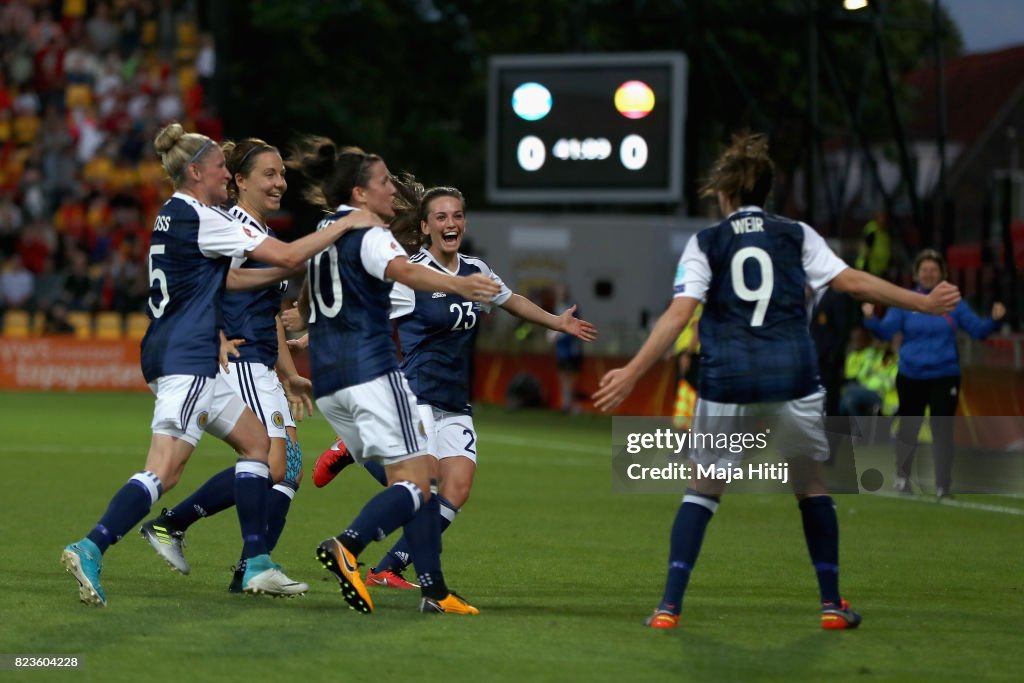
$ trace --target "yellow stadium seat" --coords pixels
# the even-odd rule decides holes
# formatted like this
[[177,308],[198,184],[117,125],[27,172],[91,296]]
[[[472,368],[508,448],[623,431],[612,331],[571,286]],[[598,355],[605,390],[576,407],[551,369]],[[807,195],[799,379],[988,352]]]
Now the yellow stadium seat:
[[89,313],[78,311],[73,311],[68,314],[68,321],[75,329],[74,337],[82,339],[87,339],[92,337],[92,320]]
[[3,335],[10,337],[28,337],[30,333],[30,314],[24,311],[18,310],[8,310],[4,312],[3,321]]
[[143,313],[134,312],[127,314],[126,334],[129,339],[140,339],[144,336],[149,324],[149,320],[147,315]]
[[95,337],[98,339],[120,339],[122,335],[122,318],[120,314],[116,312],[107,311],[96,314],[96,324]]

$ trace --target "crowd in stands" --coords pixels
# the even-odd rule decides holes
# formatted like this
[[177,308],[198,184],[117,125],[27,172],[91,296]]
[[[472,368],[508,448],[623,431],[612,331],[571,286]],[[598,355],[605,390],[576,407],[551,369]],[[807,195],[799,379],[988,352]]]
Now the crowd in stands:
[[161,126],[175,120],[214,139],[223,139],[223,126],[204,97],[215,72],[215,54],[211,37],[198,32],[196,7],[193,0],[0,0],[0,312],[17,308],[45,316],[55,306],[73,311],[143,311],[148,289],[147,261],[149,225],[171,188],[150,143]]

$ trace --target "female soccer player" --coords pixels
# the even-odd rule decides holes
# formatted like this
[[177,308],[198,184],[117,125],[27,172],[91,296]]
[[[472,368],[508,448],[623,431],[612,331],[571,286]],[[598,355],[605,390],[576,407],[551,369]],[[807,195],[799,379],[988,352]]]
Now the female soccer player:
[[[486,303],[476,303],[456,295],[417,291],[398,283],[391,291],[391,318],[397,322],[400,345],[404,357],[401,368],[417,399],[420,416],[427,428],[427,450],[438,462],[432,463],[439,476],[440,527],[443,534],[469,497],[476,469],[477,441],[470,403],[470,360],[478,329],[478,315],[496,305],[522,319],[589,342],[596,338],[596,331],[590,323],[574,317],[575,305],[556,317],[519,294],[512,293],[482,259],[459,253],[466,231],[465,201],[460,191],[451,187],[435,187],[426,192],[409,178],[402,184],[413,189],[413,210],[399,214],[390,228],[407,250],[416,252],[411,261],[437,272],[454,275],[483,274],[501,285],[501,292]],[[366,576],[370,584],[404,589],[416,587],[401,576],[402,570],[416,559],[404,536]]]
[[[260,418],[270,439],[269,463],[272,487],[268,494],[267,549],[272,552],[283,530],[290,503],[298,489],[302,471],[301,455],[291,407],[301,421],[306,410],[312,410],[310,381],[298,375],[290,354],[283,342],[283,329],[278,319],[285,282],[259,290],[227,293],[223,300],[224,332],[229,339],[242,341],[230,366],[218,374],[214,406],[236,395]],[[228,185],[229,197],[237,203],[227,211],[233,218],[260,232],[275,236],[265,222],[269,214],[280,209],[282,197],[287,188],[284,163],[278,149],[254,137],[224,145],[226,165],[232,177]],[[185,574],[191,571],[182,551],[185,531],[198,519],[216,514],[234,504],[233,467],[214,476],[182,502],[141,526],[140,533],[173,568]],[[243,558],[237,566],[228,591],[240,593],[246,564]],[[245,259],[232,259],[233,268],[263,268],[265,264]]]
[[[441,571],[438,499],[431,493],[431,459],[424,450],[426,431],[407,381],[399,370],[388,312],[393,281],[415,289],[456,295],[475,301],[488,301],[501,292],[501,286],[482,273],[459,277],[414,265],[388,229],[377,227],[349,232],[309,262],[307,299],[300,299],[300,307],[308,306],[310,362],[317,406],[359,462],[375,460],[384,466],[389,486],[369,501],[351,524],[338,536],[326,539],[317,547],[317,557],[338,579],[344,599],[354,610],[372,612],[372,602],[359,573],[356,558],[366,545],[402,526],[416,557],[416,568],[422,591],[421,612],[474,614],[479,611],[448,590]],[[340,149],[327,138],[309,137],[303,141],[296,159],[289,163],[313,181],[306,199],[333,212],[317,228],[323,231],[358,206],[391,218],[395,184],[382,158],[352,147]]]
[[[805,224],[765,212],[763,208],[772,187],[774,170],[764,135],[739,134],[718,159],[701,193],[716,198],[725,220],[691,237],[681,258],[672,301],[637,354],[625,367],[608,371],[594,396],[595,405],[606,412],[615,409],[632,391],[637,381],[676,339],[699,303],[705,303],[700,325],[702,362],[693,432],[712,431],[716,420],[768,415],[784,417],[799,430],[800,451],[789,461],[808,548],[817,574],[821,601],[821,622],[824,629],[855,629],[862,619],[840,595],[838,581],[838,525],[832,498],[828,495],[822,463],[828,456],[828,444],[820,427],[824,397],[808,327],[805,288],[829,286],[856,297],[936,315],[951,310],[960,299],[958,288],[947,283],[936,287],[927,296],[905,290],[862,271],[851,269],[832,252],[818,233]],[[676,628],[685,589],[698,555],[707,524],[717,508],[726,483],[715,478],[693,478],[681,503],[671,534],[668,576],[662,601],[644,624],[652,628]],[[690,457],[704,466],[729,466],[729,452],[698,448]]]
[[229,176],[221,147],[204,135],[185,132],[181,125],[173,122],[160,131],[153,142],[176,193],[161,207],[154,224],[149,255],[150,291],[148,310],[151,321],[142,343],[142,371],[157,399],[152,424],[153,435],[144,471],[136,474],[114,495],[104,515],[85,538],[68,545],[61,554],[64,567],[78,580],[80,599],[88,605],[106,606],[106,598],[99,581],[103,553],[140,521],[164,492],[174,486],[204,431],[208,430],[231,445],[240,456],[235,468],[235,497],[247,562],[243,585],[245,591],[290,594],[302,587],[289,579],[270,559],[266,542],[265,518],[269,444],[266,429],[241,400],[234,398],[213,409],[214,389],[223,332],[219,329],[222,296],[229,276],[230,258],[249,257],[287,269],[237,274],[230,278],[232,287],[259,287],[280,279],[289,271],[339,238],[351,225],[367,222],[361,215],[337,222],[318,233],[286,245],[214,208],[226,201]]

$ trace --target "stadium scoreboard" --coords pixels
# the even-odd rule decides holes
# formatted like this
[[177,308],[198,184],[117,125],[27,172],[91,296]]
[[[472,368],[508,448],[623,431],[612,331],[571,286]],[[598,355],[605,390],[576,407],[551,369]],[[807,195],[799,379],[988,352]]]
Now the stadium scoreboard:
[[682,194],[687,62],[683,53],[653,53],[494,56],[489,63],[487,185],[488,200],[497,203],[627,203],[680,201]]

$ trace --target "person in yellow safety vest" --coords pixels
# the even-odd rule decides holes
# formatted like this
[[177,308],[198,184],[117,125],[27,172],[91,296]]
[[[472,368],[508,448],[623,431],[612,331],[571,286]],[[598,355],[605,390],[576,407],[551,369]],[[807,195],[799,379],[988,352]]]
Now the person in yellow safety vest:
[[879,210],[871,220],[863,228],[858,254],[855,264],[857,268],[865,270],[877,276],[884,276],[889,269],[892,251],[892,239],[887,226],[888,216],[885,210]]
[[845,369],[846,384],[843,389],[840,404],[840,415],[868,416],[879,414],[892,415],[898,406],[898,400],[893,401],[897,366],[895,355],[887,344],[870,344],[865,328],[857,328],[853,335],[854,348],[847,355]]
[[673,424],[676,429],[685,429],[691,426],[697,397],[696,386],[700,362],[699,352],[700,346],[698,324],[702,311],[702,305],[698,305],[692,317],[675,342],[673,352],[676,359],[677,381],[676,401],[674,407]]

